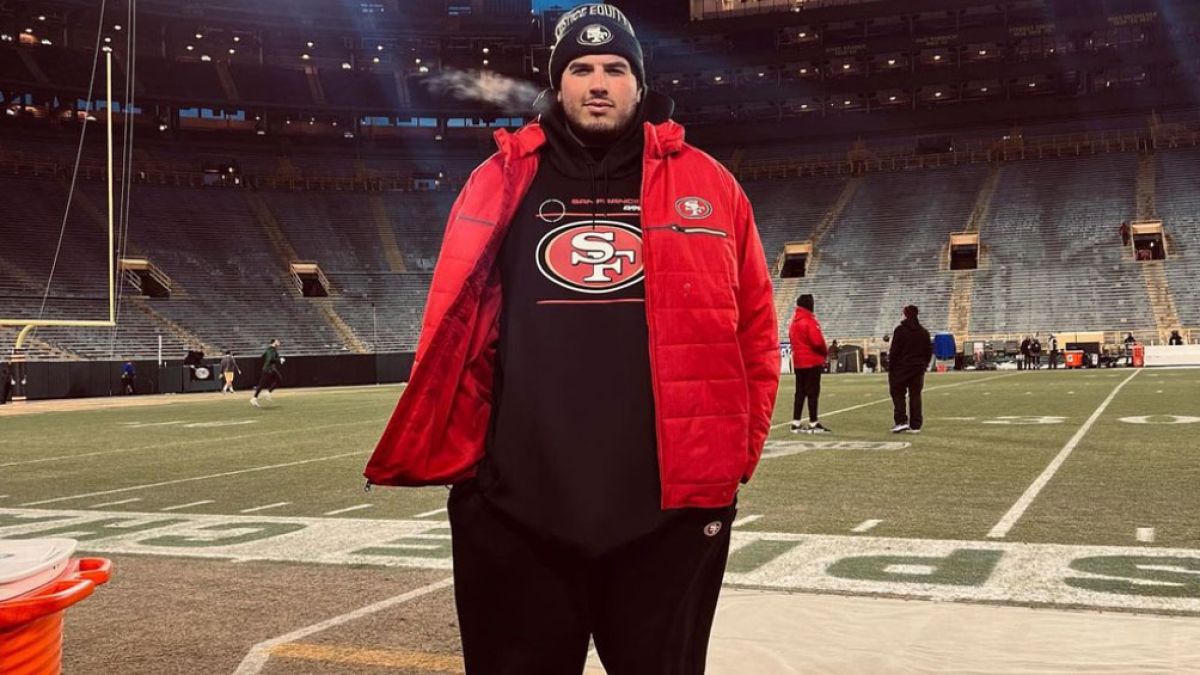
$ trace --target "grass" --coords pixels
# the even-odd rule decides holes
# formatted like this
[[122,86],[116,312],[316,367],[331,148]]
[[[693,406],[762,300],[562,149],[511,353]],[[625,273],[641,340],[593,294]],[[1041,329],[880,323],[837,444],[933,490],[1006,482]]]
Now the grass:
[[[84,509],[130,498],[138,501],[103,507],[105,511],[154,512],[175,505],[208,500],[187,513],[231,514],[283,501],[288,504],[261,512],[273,516],[316,516],[369,502],[371,508],[346,513],[345,518],[407,518],[445,506],[444,488],[363,490],[362,468],[402,388],[389,386],[360,389],[280,391],[268,409],[251,409],[244,394],[228,397],[183,397],[169,405],[48,413],[0,418],[0,486],[0,508],[56,499],[33,509]],[[926,426],[922,436],[893,436],[885,378],[872,375],[838,375],[824,380],[821,420],[836,432],[833,436],[792,436],[784,426],[772,432],[773,441],[902,441],[912,445],[898,450],[819,449],[765,460],[740,497],[740,515],[762,515],[744,529],[774,532],[844,534],[868,519],[883,521],[870,532],[877,536],[975,540],[982,539],[1131,370],[1075,372],[967,373],[928,376],[926,388]],[[1009,534],[1008,541],[1134,545],[1136,528],[1155,528],[1154,545],[1200,548],[1200,526],[1190,515],[1200,511],[1200,491],[1195,490],[1195,424],[1129,424],[1119,418],[1150,415],[1200,416],[1200,386],[1192,370],[1170,370],[1139,373],[1118,395]],[[774,422],[781,425],[791,419],[792,377],[785,374]]]

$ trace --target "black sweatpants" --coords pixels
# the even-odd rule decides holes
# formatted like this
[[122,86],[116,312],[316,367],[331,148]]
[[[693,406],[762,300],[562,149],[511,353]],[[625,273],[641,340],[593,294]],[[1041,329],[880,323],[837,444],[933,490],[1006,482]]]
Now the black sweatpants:
[[907,374],[902,377],[894,374],[889,378],[889,387],[894,409],[894,420],[896,425],[909,424],[912,429],[917,430],[921,429],[923,423],[922,400],[922,393],[925,375],[924,371],[920,371],[915,374]]
[[591,636],[608,675],[701,675],[705,669],[707,647],[728,553],[730,530],[737,509],[682,511],[662,529],[599,557],[588,557],[560,543],[543,538],[490,505],[473,480],[454,486],[449,501],[456,601],[467,675],[564,675],[583,673]]
[[254,391],[254,397],[257,397],[262,389],[266,388],[269,392],[273,392],[276,387],[281,383],[281,378],[278,371],[264,371],[261,376],[259,382]]
[[796,382],[796,388],[793,407],[793,420],[801,420],[806,399],[810,423],[819,421],[818,413],[821,384],[822,366],[795,370]]

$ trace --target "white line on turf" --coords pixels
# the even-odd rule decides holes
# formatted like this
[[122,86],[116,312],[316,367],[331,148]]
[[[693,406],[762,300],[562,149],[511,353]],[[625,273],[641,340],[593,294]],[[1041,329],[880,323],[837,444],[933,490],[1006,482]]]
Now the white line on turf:
[[1155,528],[1136,528],[1136,537],[1137,541],[1150,543],[1154,541],[1155,537]]
[[414,515],[413,518],[422,518],[429,517],[440,514],[447,511],[446,507],[434,510]]
[[90,497],[147,489],[190,482],[212,479],[302,465],[316,462],[332,460],[357,455],[362,455],[366,451],[355,451],[334,455],[285,463],[269,465],[186,478],[133,486],[117,489],[72,495],[25,503],[21,506],[35,506]]
[[307,427],[290,427],[286,429],[250,433],[223,437],[211,437],[168,443],[164,443],[111,450],[50,457],[4,463],[0,464],[0,468],[49,462],[70,460],[87,457],[101,456],[167,448],[173,449],[190,445],[222,443],[250,438],[300,432],[309,432],[325,429],[371,423],[377,423],[388,418],[376,418],[368,420],[362,420]]
[[743,526],[756,521],[764,517],[761,515],[748,515],[733,522],[731,527],[738,527]]
[[174,511],[207,504],[214,503],[214,500],[202,500],[194,502],[180,504],[162,508],[160,511]]
[[261,671],[269,659],[271,649],[341,625],[449,587],[453,584],[453,578],[447,578],[442,580],[329,619],[272,639],[254,645],[239,665],[234,675],[255,675]]
[[326,516],[336,515],[349,512],[357,511],[365,509],[372,508],[374,504],[361,504],[354,506],[335,510],[323,513],[323,515]]
[[88,507],[95,509],[126,504],[142,501],[141,498],[131,498],[123,500],[102,503]]
[[[1011,372],[1010,374],[998,375],[975,380],[970,380],[951,384],[934,386],[926,389],[926,392],[985,382],[991,380],[1015,376]],[[828,417],[842,413],[852,411],[882,403],[891,402],[891,398],[889,397],[829,412],[820,413],[822,418]],[[782,428],[790,425],[790,421],[779,424],[773,425],[772,429]]]
[[251,513],[263,511],[277,508],[291,504],[291,502],[282,502],[274,503],[240,510],[239,513]]
[[1140,368],[1120,382],[1060,451],[1045,469],[1033,482],[1004,516],[986,535],[990,538],[1004,538],[1038,495],[1077,446],[1124,386],[1141,372]]
[[851,531],[855,533],[863,533],[871,530],[884,521],[877,519],[871,519],[865,521],[854,527]]

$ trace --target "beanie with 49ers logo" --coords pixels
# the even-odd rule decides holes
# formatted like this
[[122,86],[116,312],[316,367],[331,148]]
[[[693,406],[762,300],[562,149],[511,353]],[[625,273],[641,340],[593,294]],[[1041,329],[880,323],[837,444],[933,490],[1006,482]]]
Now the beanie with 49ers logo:
[[555,44],[552,50],[549,65],[550,84],[553,89],[559,89],[563,73],[570,62],[584,56],[600,54],[615,54],[627,59],[641,89],[645,87],[645,75],[642,50],[631,24],[622,12],[615,6],[603,4],[588,4],[572,9],[560,17],[555,29]]

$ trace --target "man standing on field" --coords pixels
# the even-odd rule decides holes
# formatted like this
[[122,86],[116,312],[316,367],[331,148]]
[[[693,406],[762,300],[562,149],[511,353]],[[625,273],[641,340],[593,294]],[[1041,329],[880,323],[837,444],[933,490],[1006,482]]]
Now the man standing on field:
[[627,18],[612,5],[591,4],[569,10],[559,21],[548,70],[551,85],[539,118],[515,133],[497,132],[498,152],[475,171],[452,208],[430,293],[412,376],[365,472],[370,483],[409,486],[453,484],[448,506],[452,535],[456,602],[467,674],[559,675],[583,672],[591,638],[609,674],[701,675],[726,560],[738,486],[751,478],[767,438],[781,370],[770,276],[748,200],[734,178],[713,159],[686,143],[669,99],[647,89],[641,48]]
[[264,353],[263,358],[262,374],[250,401],[254,407],[261,407],[258,400],[261,390],[266,389],[265,398],[269,403],[272,398],[272,392],[281,382],[281,376],[278,369],[286,360],[278,354],[280,343],[279,339],[273,339]]

